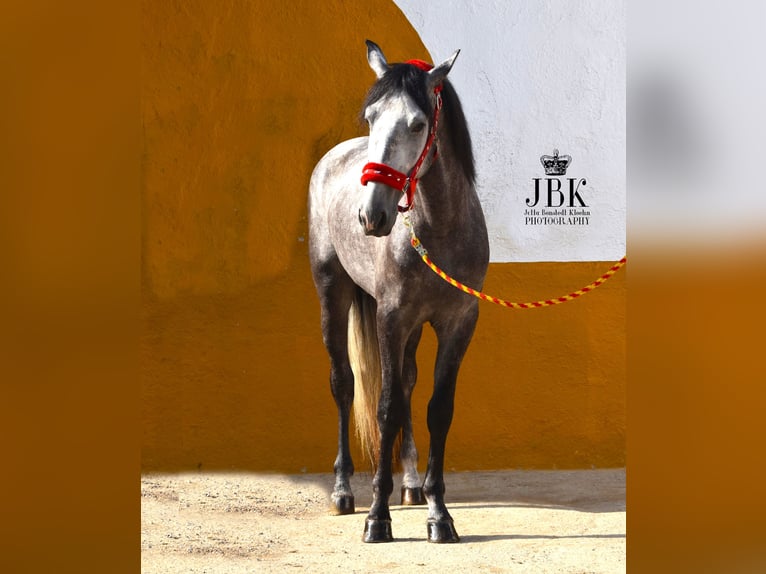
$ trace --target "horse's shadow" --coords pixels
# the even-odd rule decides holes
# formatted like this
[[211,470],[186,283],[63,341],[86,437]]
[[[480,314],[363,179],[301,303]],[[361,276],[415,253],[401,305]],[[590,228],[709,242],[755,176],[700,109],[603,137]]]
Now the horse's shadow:
[[[478,544],[502,541],[541,540],[593,539],[625,539],[626,535],[623,532],[618,534],[570,534],[560,535],[538,534],[496,534],[486,535],[478,534],[460,535],[461,542],[467,544]],[[419,544],[423,542],[423,538],[413,537],[396,537],[397,543],[406,543],[410,542]]]
[[[449,473],[444,477],[447,488],[446,497],[449,508],[454,510],[467,509],[529,508],[599,513],[622,512],[626,511],[625,498],[625,469],[565,471],[507,471],[457,472]],[[370,507],[372,499],[371,485],[372,477],[370,473],[357,473],[352,479],[358,515]],[[398,495],[401,483],[397,476],[391,500],[391,512],[416,512],[424,508],[420,506],[398,506]],[[329,497],[332,490],[334,478],[330,475],[314,475],[311,481],[318,481]],[[515,539],[524,538],[520,534]]]
[[[569,510],[591,512],[619,512],[625,510],[624,501],[616,500],[603,500],[598,503],[590,500],[578,504],[540,503],[533,503],[509,501],[500,501],[488,502],[472,501],[469,496],[460,501],[452,500],[448,505],[458,522],[459,510],[470,509],[477,510],[500,509],[515,509]],[[560,534],[529,534],[508,533],[498,534],[467,534],[461,535],[461,542],[468,544],[478,544],[502,541],[548,540],[603,539],[626,539],[625,533]],[[395,505],[391,507],[392,516],[404,512],[426,512],[423,506],[401,506]],[[512,493],[501,493],[495,493],[494,498],[500,499],[512,497]],[[396,539],[403,542],[422,542],[419,538]],[[486,492],[482,492],[475,495],[483,500],[487,498]]]
[[524,534],[494,534],[492,535],[467,535],[461,536],[461,541],[467,543],[481,543],[505,540],[535,540],[548,539],[552,540],[571,539],[617,539],[626,538],[626,534],[593,534],[571,535]]

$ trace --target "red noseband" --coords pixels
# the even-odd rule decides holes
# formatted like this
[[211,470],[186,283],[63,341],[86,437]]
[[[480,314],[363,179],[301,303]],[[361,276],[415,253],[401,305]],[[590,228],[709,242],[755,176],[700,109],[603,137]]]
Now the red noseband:
[[[442,101],[440,93],[442,89],[442,85],[435,86],[436,102],[432,126],[426,143],[418,159],[408,175],[400,172],[385,164],[371,162],[364,165],[360,183],[366,185],[369,181],[382,183],[400,191],[406,195],[406,205],[398,207],[399,211],[405,212],[411,209],[413,205],[414,196],[418,181],[417,175],[434,142],[438,125],[439,113],[442,106]],[[410,60],[405,63],[413,65],[424,71],[432,70],[433,66],[421,60]],[[434,159],[438,156],[435,152]]]

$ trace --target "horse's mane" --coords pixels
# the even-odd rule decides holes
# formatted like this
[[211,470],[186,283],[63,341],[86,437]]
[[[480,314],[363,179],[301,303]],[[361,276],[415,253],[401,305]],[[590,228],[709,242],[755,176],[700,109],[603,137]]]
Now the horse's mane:
[[[364,110],[387,94],[394,92],[403,92],[409,95],[429,119],[429,128],[433,118],[433,109],[426,86],[426,73],[415,66],[407,64],[392,64],[389,69],[369,90],[364,101],[360,114],[360,121],[363,121]],[[443,106],[441,112],[444,123],[449,126],[451,140],[456,154],[465,176],[471,183],[475,183],[475,167],[471,139],[466,120],[457,94],[448,79],[444,79],[442,93]]]

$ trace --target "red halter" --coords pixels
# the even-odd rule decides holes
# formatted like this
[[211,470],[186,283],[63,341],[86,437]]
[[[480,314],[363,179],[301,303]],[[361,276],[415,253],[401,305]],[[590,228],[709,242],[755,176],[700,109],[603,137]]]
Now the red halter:
[[[432,126],[427,141],[418,159],[408,175],[400,172],[385,164],[371,162],[364,165],[361,182],[364,186],[370,181],[383,183],[406,194],[406,206],[397,206],[400,212],[412,210],[414,197],[418,181],[417,175],[435,140],[440,110],[442,106],[442,101],[440,93],[442,89],[441,83],[433,89],[436,96],[436,102]],[[410,60],[405,63],[413,65],[425,71],[431,70],[433,66],[421,60]],[[438,156],[435,152],[434,159]]]

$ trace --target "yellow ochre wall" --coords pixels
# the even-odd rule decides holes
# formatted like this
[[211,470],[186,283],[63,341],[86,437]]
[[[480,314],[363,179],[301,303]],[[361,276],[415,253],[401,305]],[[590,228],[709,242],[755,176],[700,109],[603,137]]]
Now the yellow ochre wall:
[[[365,132],[356,119],[364,93],[375,77],[366,65],[364,38],[378,41],[392,62],[412,58],[432,59],[418,36],[392,1],[261,2],[144,2],[142,21],[143,222],[142,463],[143,470],[233,469],[294,472],[330,472],[336,449],[336,413],[328,383],[328,362],[321,340],[318,305],[307,260],[306,186],[315,163],[332,145]],[[482,303],[480,322],[459,377],[455,416],[448,443],[448,469],[617,467],[625,465],[625,271],[621,272],[594,293],[557,307],[518,312]],[[557,296],[589,283],[611,266],[609,262],[492,264],[485,287],[492,294],[523,302]],[[419,351],[420,379],[414,395],[414,422],[422,461],[427,451],[426,411],[436,342],[428,329]],[[355,449],[359,469],[365,468]]]

